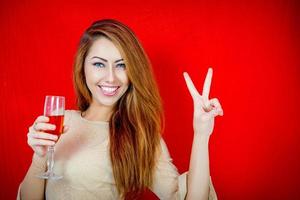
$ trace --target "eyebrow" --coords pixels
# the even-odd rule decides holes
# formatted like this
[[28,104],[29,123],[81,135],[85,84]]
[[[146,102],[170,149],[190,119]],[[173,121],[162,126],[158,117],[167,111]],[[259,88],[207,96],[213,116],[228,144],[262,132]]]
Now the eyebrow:
[[[107,62],[109,61],[105,59],[97,56],[94,56],[90,59],[97,58],[105,62]],[[114,62],[116,63],[122,61],[123,61],[123,59],[119,59]]]

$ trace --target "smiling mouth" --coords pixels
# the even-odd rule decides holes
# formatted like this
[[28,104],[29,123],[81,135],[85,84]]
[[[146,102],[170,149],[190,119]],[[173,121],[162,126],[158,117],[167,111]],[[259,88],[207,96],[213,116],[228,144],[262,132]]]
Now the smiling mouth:
[[108,96],[112,96],[116,94],[118,89],[121,87],[119,86],[104,86],[98,85],[98,86],[101,90],[104,95]]

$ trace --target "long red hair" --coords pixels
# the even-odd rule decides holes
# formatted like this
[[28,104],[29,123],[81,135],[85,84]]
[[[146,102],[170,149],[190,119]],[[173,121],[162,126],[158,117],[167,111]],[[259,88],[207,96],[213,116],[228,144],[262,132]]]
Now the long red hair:
[[91,102],[92,98],[91,94],[86,84],[84,70],[84,60],[89,49],[95,40],[101,37],[105,37],[111,40],[120,52],[125,63],[127,73],[130,83],[129,88],[117,103],[109,122],[110,130],[110,157],[116,186],[122,198],[127,199],[134,199],[139,193],[152,186],[156,159],[160,149],[160,134],[162,130],[163,118],[161,101],[158,89],[148,57],[134,33],[125,25],[115,20],[110,19],[95,21],[84,33],[81,38],[78,50],[75,58],[74,71],[74,84],[78,99],[78,107],[83,112],[88,108]]

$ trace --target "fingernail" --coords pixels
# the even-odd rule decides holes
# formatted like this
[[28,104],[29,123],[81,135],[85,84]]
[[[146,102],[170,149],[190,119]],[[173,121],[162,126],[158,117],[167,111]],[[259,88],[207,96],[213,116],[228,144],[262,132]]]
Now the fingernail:
[[64,130],[63,128],[64,132],[67,131],[68,131],[69,127],[68,126],[64,126]]
[[220,115],[223,116],[224,114],[223,110],[220,110]]
[[214,110],[212,111],[214,116],[218,115],[219,112],[216,110]]

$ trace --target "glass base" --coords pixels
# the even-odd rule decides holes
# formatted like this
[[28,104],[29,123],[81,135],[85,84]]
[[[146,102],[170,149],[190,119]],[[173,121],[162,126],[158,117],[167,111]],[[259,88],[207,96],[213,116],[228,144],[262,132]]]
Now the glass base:
[[56,174],[52,172],[53,173],[49,172],[45,172],[45,173],[39,175],[35,175],[39,178],[43,179],[58,180],[59,180],[63,178],[63,176],[59,175]]

